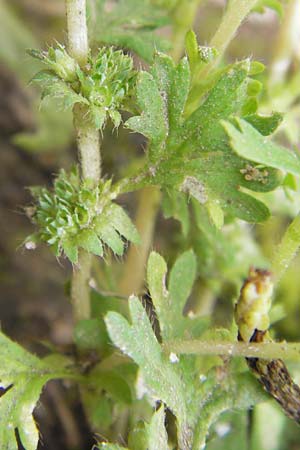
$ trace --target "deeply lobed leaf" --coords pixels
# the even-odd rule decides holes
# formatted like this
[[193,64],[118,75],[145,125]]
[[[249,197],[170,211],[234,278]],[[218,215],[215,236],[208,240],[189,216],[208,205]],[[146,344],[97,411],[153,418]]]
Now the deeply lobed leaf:
[[15,431],[17,429],[22,444],[26,450],[36,450],[39,439],[39,435],[37,427],[32,414],[37,403],[43,387],[50,379],[65,377],[71,376],[69,370],[65,369],[63,363],[63,358],[59,360],[49,362],[45,359],[44,361],[31,354],[5,336],[4,334],[0,333],[0,349],[4,363],[0,368],[0,387],[6,390],[0,399],[0,435],[1,449],[6,450],[11,450],[17,447]]
[[[213,205],[217,205],[231,216],[240,218],[249,222],[261,222],[269,216],[268,208],[259,200],[250,195],[251,191],[267,192],[276,188],[281,182],[280,174],[266,163],[264,167],[258,166],[259,160],[252,159],[258,164],[249,166],[244,154],[239,156],[231,150],[222,122],[230,119],[234,116],[241,115],[248,100],[253,98],[253,89],[249,89],[249,73],[254,70],[249,61],[238,63],[224,70],[216,80],[199,107],[189,116],[185,118],[190,82],[190,70],[186,57],[176,66],[169,56],[157,54],[150,73],[142,72],[139,77],[137,92],[137,98],[142,115],[133,117],[126,122],[126,126],[144,135],[149,139],[148,158],[148,175],[147,182],[167,188],[169,192],[180,191],[187,193],[209,208]],[[264,119],[254,113],[248,114],[248,108],[246,119],[265,135],[271,133],[280,122],[281,118],[279,114]],[[275,167],[283,169],[283,165],[279,164]]]

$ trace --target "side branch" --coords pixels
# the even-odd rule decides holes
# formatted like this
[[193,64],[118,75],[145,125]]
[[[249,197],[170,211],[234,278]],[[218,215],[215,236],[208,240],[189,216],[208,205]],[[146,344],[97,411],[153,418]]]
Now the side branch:
[[230,343],[232,342],[205,341],[197,340],[176,340],[165,342],[163,345],[164,352],[168,354],[172,353],[179,354],[219,355],[245,357],[250,357],[266,359],[276,359],[280,358],[286,360],[300,361],[300,343],[272,342],[251,343],[239,342]]

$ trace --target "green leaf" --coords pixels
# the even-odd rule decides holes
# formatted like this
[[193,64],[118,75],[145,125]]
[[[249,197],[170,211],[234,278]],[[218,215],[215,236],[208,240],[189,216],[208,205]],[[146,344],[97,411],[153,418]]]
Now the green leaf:
[[181,123],[184,121],[182,117],[189,90],[190,76],[190,70],[187,58],[182,58],[176,67],[173,61],[169,56],[160,53],[156,58],[153,66],[151,72],[158,87],[161,99],[163,100],[164,108],[163,117],[166,122],[167,134],[164,139],[167,139],[166,144],[171,150],[174,146],[178,146],[178,139],[180,139],[181,127]]
[[228,149],[227,139],[220,121],[229,117],[233,114],[237,114],[240,110],[246,98],[247,82],[248,73],[250,65],[248,61],[243,61],[227,69],[210,91],[204,103],[195,111],[191,115],[186,121],[184,125],[184,130],[185,142],[183,150],[190,152],[195,149],[197,152],[206,151],[224,151]]
[[118,255],[122,255],[124,250],[124,243],[119,235],[107,220],[107,216],[102,218],[96,219],[95,228],[96,233],[107,246],[112,249],[113,252]]
[[117,231],[129,241],[133,242],[135,244],[140,244],[140,237],[135,227],[123,208],[116,204],[111,204],[111,205],[107,214],[108,219],[116,231]]
[[63,109],[71,109],[75,103],[80,103],[89,104],[88,100],[81,95],[76,93],[71,87],[51,71],[41,71],[34,76],[31,82],[39,84],[42,88],[42,95],[41,97],[42,101],[49,97],[56,98]]
[[153,415],[150,424],[146,426],[146,430],[148,435],[148,442],[147,449],[152,450],[169,450],[168,441],[168,437],[165,426],[165,414],[163,404]]
[[262,63],[258,61],[252,61],[251,60],[250,65],[249,75],[256,75],[262,73],[265,69],[265,65]]
[[260,81],[253,79],[248,82],[247,90],[247,94],[250,96],[257,96],[261,91],[263,87],[262,83]]
[[97,367],[89,373],[88,379],[90,384],[100,391],[103,390],[107,392],[111,398],[115,400],[116,402],[128,405],[132,403],[132,398],[131,391],[127,382],[117,370],[101,370],[101,367]]
[[248,166],[246,162],[232,154],[229,155],[219,154],[210,154],[186,164],[190,166],[190,173],[194,172],[195,176],[202,184],[204,193],[210,201],[213,200],[219,203],[222,208],[229,214],[249,222],[260,222],[266,220],[269,216],[269,210],[262,202],[243,192],[241,188],[244,187],[250,190],[261,192],[267,192],[277,187],[280,182],[280,178],[276,170],[269,169],[265,172],[266,169],[255,168],[249,167],[250,173],[254,172],[254,176],[247,177]]
[[153,159],[157,159],[164,151],[164,142],[167,132],[167,124],[164,115],[164,103],[154,79],[148,72],[140,72],[137,83],[137,91],[138,105],[142,111],[142,115],[130,118],[124,125],[136,132],[141,133],[149,139],[151,144],[151,153],[154,154]]
[[163,341],[183,337],[189,334],[193,336],[195,332],[197,336],[203,332],[207,326],[207,322],[202,319],[191,319],[183,316],[183,310],[193,285],[196,274],[196,259],[193,251],[187,251],[180,256],[176,261],[171,271],[168,289],[166,287],[166,279],[167,267],[163,258],[157,252],[151,252],[148,260],[147,271],[147,281],[150,294],[159,320],[160,330]]
[[173,318],[175,321],[174,325],[176,329],[176,323],[182,315],[184,307],[189,296],[191,292],[196,276],[196,259],[195,255],[192,250],[189,250],[184,253],[178,258],[173,266],[171,271],[170,276],[168,287],[171,299],[173,304],[172,309]]
[[157,398],[163,401],[173,412],[181,423],[186,423],[188,412],[186,408],[185,397],[185,390],[189,388],[183,385],[182,381],[175,367],[164,357],[160,346],[154,334],[147,314],[139,300],[135,297],[130,297],[129,303],[132,325],[118,313],[110,312],[106,316],[105,320],[110,337],[115,345],[119,347],[122,351],[133,359],[139,366],[145,389],[148,395],[153,398]]
[[189,88],[189,67],[186,58],[183,58],[177,66],[169,56],[161,54],[157,54],[151,71],[152,75],[148,73],[142,73],[137,86],[137,94],[138,104],[142,112],[141,116],[132,117],[126,122],[126,126],[137,132],[141,133],[150,140],[150,144],[148,156],[151,163],[157,161],[166,154],[167,147],[171,148],[175,145],[178,146],[178,137],[179,137],[183,111]]
[[90,105],[90,113],[94,124],[97,129],[102,129],[105,123],[106,119],[106,111],[103,107],[99,107],[94,105]]
[[115,110],[111,110],[109,113],[109,115],[112,121],[115,128],[119,128],[119,127],[121,123],[122,118],[120,113],[119,112]]
[[[162,162],[156,174],[156,179],[158,183],[165,183],[170,188],[175,185],[179,185],[179,189],[195,197],[201,204],[205,204],[210,201],[217,201],[226,212],[234,217],[238,217],[249,222],[260,222],[266,220],[270,214],[268,208],[260,201],[242,191],[242,187],[252,190],[262,192],[267,192],[276,188],[280,183],[281,179],[277,171],[271,168],[249,167],[246,161],[229,152],[211,152],[209,153],[202,153],[200,158],[187,160],[185,157],[184,162],[176,160],[171,165],[170,161]],[[248,168],[250,173],[254,172],[254,176],[247,177]],[[183,169],[186,175],[184,179],[182,175]]]
[[[190,82],[189,68],[185,57],[176,67],[170,58],[158,53],[150,73],[142,75],[142,86],[137,93],[138,101],[142,112],[140,116],[130,118],[126,125],[134,130],[144,134],[149,139],[148,154],[148,183],[162,186],[171,193],[180,191],[195,197],[200,203],[219,208],[218,217],[223,220],[224,212],[249,222],[260,222],[266,220],[270,214],[268,208],[260,201],[251,196],[249,191],[267,192],[276,188],[281,180],[278,172],[270,168],[248,167],[247,162],[232,152],[228,141],[228,137],[222,125],[221,121],[242,113],[247,99],[248,74],[251,67],[249,60],[227,67],[215,81],[206,98],[198,109],[185,119],[183,115],[186,104]],[[273,116],[267,120],[253,115],[248,120],[253,120],[266,132],[270,131],[279,123],[279,115]],[[247,193],[241,190],[247,188]],[[256,99],[250,96],[251,101]]]
[[97,234],[92,230],[87,229],[82,231],[81,231],[78,237],[78,245],[89,252],[99,256],[103,256],[103,248],[101,242],[97,236]]
[[206,401],[202,406],[201,413],[198,422],[195,427],[194,434],[193,449],[204,448],[206,443],[207,436],[211,425],[215,423],[219,416],[226,411],[232,409],[241,409],[241,410],[252,407],[255,404],[265,400],[267,398],[267,394],[259,386],[256,380],[249,373],[243,374],[231,374],[226,380],[226,384],[216,386],[211,395],[209,395]]
[[193,30],[189,30],[186,35],[185,40],[185,47],[189,62],[192,72],[196,66],[199,62],[199,49],[197,40],[197,36]]
[[247,122],[241,119],[236,119],[240,130],[236,128],[231,124],[227,122],[223,122],[223,126],[230,138],[230,142],[233,149],[237,154],[251,161],[285,171],[300,176],[300,160],[295,153],[268,140]]
[[71,262],[71,263],[76,264],[77,264],[78,260],[78,248],[76,243],[74,239],[69,239],[67,238],[63,240],[61,245],[63,250],[65,254]]
[[44,361],[29,353],[16,343],[12,341],[0,332],[0,348],[2,359],[2,363],[0,369],[0,387],[6,390],[2,395],[0,399],[0,435],[1,449],[6,450],[12,450],[17,448],[15,433],[15,429],[17,429],[23,446],[28,450],[36,450],[39,439],[39,435],[38,430],[32,415],[34,408],[37,403],[43,387],[50,379],[64,377],[68,377],[69,373],[60,363],[52,361]]
[[153,300],[157,299],[155,306],[159,316],[161,315],[160,306],[163,306],[167,302],[168,294],[165,284],[166,281],[167,267],[166,263],[162,256],[155,252],[151,252],[148,260],[147,271],[147,281],[150,292],[150,295]]
[[281,123],[283,119],[283,115],[279,113],[274,113],[270,116],[262,116],[255,114],[249,115],[242,118],[247,121],[249,123],[258,131],[263,135],[266,136],[271,135],[278,127]]
[[217,229],[221,229],[223,227],[224,223],[224,214],[222,209],[217,201],[213,202],[211,201],[207,203],[207,210],[209,214],[211,220]]

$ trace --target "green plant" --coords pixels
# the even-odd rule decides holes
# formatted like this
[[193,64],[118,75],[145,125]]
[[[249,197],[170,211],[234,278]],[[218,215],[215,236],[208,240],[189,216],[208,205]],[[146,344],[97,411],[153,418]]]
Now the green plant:
[[[245,411],[270,398],[249,371],[242,357],[268,359],[279,357],[299,361],[299,344],[276,343],[270,340],[252,344],[250,339],[258,326],[264,331],[281,316],[276,308],[259,304],[251,316],[234,323],[232,309],[242,281],[251,265],[269,267],[277,284],[300,246],[299,216],[293,219],[269,261],[245,223],[257,224],[266,221],[275,210],[277,192],[298,192],[296,178],[300,176],[300,159],[296,150],[284,147],[270,137],[280,128],[290,137],[282,113],[271,112],[272,95],[263,91],[263,64],[247,59],[229,64],[222,63],[226,49],[244,18],[255,8],[260,11],[269,6],[284,14],[280,1],[231,0],[209,47],[199,46],[192,28],[194,14],[201,0],[154,1],[121,0],[109,11],[105,1],[66,0],[68,44],[49,47],[47,51],[29,50],[29,54],[42,63],[43,68],[31,81],[41,86],[42,100],[55,99],[62,110],[72,109],[79,153],[79,165],[69,171],[61,170],[54,180],[52,188],[32,187],[33,205],[26,210],[35,226],[35,232],[25,240],[25,247],[33,249],[39,243],[46,243],[58,258],[66,257],[73,266],[70,294],[74,317],[74,342],[77,359],[52,353],[41,360],[0,334],[0,346],[5,363],[0,369],[1,385],[6,391],[0,401],[0,441],[4,450],[15,448],[15,428],[25,450],[36,450],[39,437],[32,414],[43,385],[53,378],[67,378],[79,384],[82,403],[92,431],[118,442],[118,421],[130,424],[121,440],[131,450],[179,448],[183,450],[214,449],[215,443],[207,438],[223,412],[234,429],[240,428],[241,441],[233,431],[225,438],[216,441],[219,449],[248,448],[246,416],[231,415],[233,410]],[[136,158],[129,154],[130,162],[125,169],[110,176],[102,172],[100,144],[109,125],[116,131],[123,128],[143,135],[147,143],[145,154]],[[165,216],[177,219],[181,225],[178,249],[169,253],[173,263],[169,273],[164,258],[151,249],[154,225],[160,204]],[[120,204],[123,195],[138,191],[136,227]],[[110,286],[102,278],[95,289],[91,282],[94,256],[101,257],[101,273],[109,274]],[[218,327],[215,302],[223,297],[231,316]],[[135,68],[131,57],[115,46],[132,50],[151,65],[148,70]],[[174,42],[155,37],[154,30],[166,24],[173,26]],[[125,447],[99,439],[95,448],[120,449]],[[112,263],[109,268],[106,259],[115,256],[124,256],[122,264]],[[259,423],[253,431],[251,445],[258,442]],[[279,80],[277,95],[283,97],[284,80]],[[299,89],[290,100],[284,105],[298,102]],[[151,300],[150,308],[144,306],[147,295]],[[238,331],[245,342],[237,342]],[[87,25],[92,39],[89,47]],[[276,449],[282,448],[279,436]],[[161,52],[170,48],[170,54]]]

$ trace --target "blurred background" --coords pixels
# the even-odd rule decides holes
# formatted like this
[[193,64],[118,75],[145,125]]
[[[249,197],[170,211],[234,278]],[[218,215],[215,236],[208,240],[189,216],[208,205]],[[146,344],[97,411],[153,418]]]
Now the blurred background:
[[[28,48],[45,48],[54,42],[66,42],[64,0],[0,0],[0,184],[0,279],[1,283],[0,318],[2,331],[29,349],[42,354],[44,350],[40,343],[47,342],[67,352],[72,344],[72,318],[67,292],[67,282],[73,268],[64,260],[57,261],[46,247],[40,246],[35,251],[25,250],[21,243],[33,230],[24,210],[32,201],[27,187],[35,185],[51,185],[52,176],[62,167],[69,169],[77,158],[73,131],[71,111],[57,111],[55,104],[40,107],[39,91],[30,84],[31,77],[40,69],[39,64],[25,53]],[[39,448],[49,450],[90,449],[94,442],[80,406],[76,389],[59,382],[50,382],[44,392],[42,402],[36,412],[43,438]],[[282,20],[274,9],[267,9],[263,12],[253,12],[243,25],[226,54],[227,62],[250,56],[270,67],[277,51]],[[279,137],[285,144],[299,148],[299,107],[300,85],[299,78],[290,77],[286,88],[274,90],[274,97],[265,95],[265,108],[269,111],[276,108],[281,111],[292,105],[283,132]],[[285,298],[284,311],[288,318],[277,323],[277,335],[288,340],[300,340],[299,285],[292,281],[299,276],[299,261],[295,261],[282,283],[278,297]],[[110,131],[106,132],[102,146],[104,173],[121,173],[133,154],[139,155],[143,150],[144,142],[124,131],[119,131],[118,140]],[[252,230],[267,257],[274,242],[278,241],[289,220],[295,213],[299,205],[291,193],[291,202],[280,210],[281,200],[276,204],[281,216]],[[200,3],[194,27],[201,45],[208,44],[216,29],[224,11],[224,1],[208,0]],[[165,221],[160,213],[157,225],[160,231],[156,239],[156,248],[168,251],[172,262],[172,245],[180,242],[180,229],[174,220]],[[300,434],[291,423],[287,429],[290,450],[300,449]],[[159,35],[168,38],[172,28],[166,24],[157,31]],[[126,199],[128,209],[134,210],[134,196]],[[299,62],[299,54],[290,63],[289,70],[293,72],[293,65]],[[168,244],[164,244],[164,236],[171,236]],[[147,64],[136,58],[137,65]],[[106,2],[109,7],[119,2]],[[222,314],[222,304],[217,313]],[[97,29],[97,21],[92,25]]]

